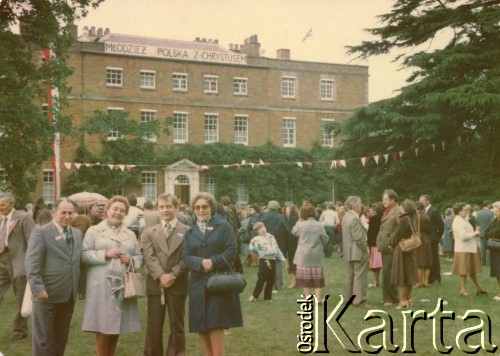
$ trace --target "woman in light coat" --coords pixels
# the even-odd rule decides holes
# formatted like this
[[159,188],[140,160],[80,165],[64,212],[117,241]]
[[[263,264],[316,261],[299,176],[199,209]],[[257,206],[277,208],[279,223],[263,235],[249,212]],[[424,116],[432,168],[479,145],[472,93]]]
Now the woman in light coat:
[[82,331],[96,332],[96,346],[97,356],[109,356],[115,354],[118,339],[120,334],[136,332],[140,332],[140,321],[136,299],[124,299],[124,280],[128,267],[132,262],[135,269],[139,269],[142,263],[142,257],[138,242],[134,233],[123,225],[123,220],[127,213],[129,206],[128,200],[121,196],[114,196],[108,202],[105,209],[107,218],[97,225],[90,227],[86,234],[83,242],[82,261],[87,264],[86,295]]
[[325,286],[323,269],[324,253],[324,249],[328,241],[328,236],[323,225],[315,220],[316,210],[312,204],[306,203],[300,208],[300,219],[295,225],[292,230],[292,234],[298,237],[298,243],[293,262],[296,264],[296,287],[300,287],[304,288],[304,296],[310,295],[310,288],[314,288],[317,300],[322,301],[321,294],[321,288]]
[[479,286],[476,273],[482,271],[482,268],[478,251],[480,231],[474,229],[467,219],[468,211],[466,203],[457,203],[453,208],[455,215],[452,225],[453,235],[455,243],[455,250],[453,262],[453,273],[460,275],[460,293],[462,297],[468,297],[466,280],[468,274],[475,285],[477,295],[487,293]]

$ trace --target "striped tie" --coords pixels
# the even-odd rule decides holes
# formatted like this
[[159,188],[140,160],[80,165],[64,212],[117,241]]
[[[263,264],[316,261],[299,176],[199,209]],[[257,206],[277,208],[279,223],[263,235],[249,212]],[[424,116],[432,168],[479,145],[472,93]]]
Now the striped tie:
[[205,235],[206,230],[207,226],[207,223],[204,221],[200,221],[199,223],[198,221],[198,226],[203,235]]
[[5,241],[7,237],[7,217],[2,217],[0,225],[0,254],[3,253],[3,252],[5,248]]

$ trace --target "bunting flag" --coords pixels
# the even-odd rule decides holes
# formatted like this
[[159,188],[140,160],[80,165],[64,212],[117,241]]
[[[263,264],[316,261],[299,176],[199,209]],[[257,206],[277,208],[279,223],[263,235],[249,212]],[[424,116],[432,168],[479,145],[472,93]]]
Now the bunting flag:
[[208,170],[209,168],[209,166],[205,165],[200,165],[199,167],[198,165],[198,170],[201,171]]
[[137,166],[135,165],[125,165],[126,170],[129,172],[135,167]]
[[334,161],[331,161],[330,169],[332,170],[332,169],[336,168],[336,166],[337,162],[333,160]]
[[399,155],[400,159],[402,159],[404,151],[399,151]]
[[374,155],[373,157],[377,165],[378,165],[380,157],[380,155],[376,154],[378,155]]
[[419,148],[415,148],[415,156],[417,157],[418,156]]
[[435,144],[431,144],[431,146],[433,150],[433,152],[435,152],[436,146]]
[[71,169],[71,165],[73,164],[65,162],[64,165],[66,169]]
[[445,141],[442,141],[441,144],[443,152],[445,149]]
[[458,138],[457,136],[457,141],[460,146],[461,146],[462,142],[462,139],[460,135]]
[[230,166],[228,164],[224,164],[223,166],[222,164],[223,168],[227,168]]
[[250,168],[253,168],[255,167],[255,163],[250,163],[248,164],[252,167]]
[[338,161],[341,166],[346,167],[346,160],[340,160]]
[[383,154],[384,160],[385,158],[385,163],[389,162],[388,161],[389,154]]
[[393,160],[397,161],[398,159],[398,154],[397,152],[393,152],[392,154],[391,152],[391,155],[393,159]]
[[78,169],[81,167],[81,163],[74,163],[74,164],[77,170]]
[[113,164],[108,164],[107,166],[111,169],[109,170],[113,170],[114,165]]
[[305,166],[312,167],[313,165],[313,163],[308,161],[309,162],[303,162],[307,165]]
[[302,162],[296,162],[297,165],[301,168],[303,168]]
[[367,157],[361,157],[361,162],[363,166],[365,166],[367,159]]
[[121,164],[122,165],[118,165],[121,171],[123,172],[125,169],[125,165]]

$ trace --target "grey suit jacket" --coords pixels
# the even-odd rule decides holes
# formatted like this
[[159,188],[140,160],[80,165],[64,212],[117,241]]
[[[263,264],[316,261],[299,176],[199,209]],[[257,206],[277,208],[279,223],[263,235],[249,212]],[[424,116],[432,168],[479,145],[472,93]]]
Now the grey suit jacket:
[[25,261],[25,256],[28,244],[28,240],[34,225],[33,219],[29,215],[19,211],[13,210],[12,217],[7,228],[7,234],[9,253],[13,270],[13,279],[25,276],[26,274],[24,263]]
[[68,301],[71,295],[76,301],[78,293],[78,283],[80,275],[80,263],[82,247],[82,234],[77,228],[70,228],[74,239],[72,254],[66,242],[66,241],[61,235],[53,222],[33,229],[29,242],[25,262],[27,274],[28,282],[31,288],[33,296],[42,291],[46,291],[48,295],[48,303],[63,303]]
[[175,283],[170,287],[166,289],[167,293],[176,294],[187,294],[187,268],[181,258],[182,254],[182,246],[185,234],[189,226],[183,224],[179,221],[177,221],[175,229],[173,229],[170,235],[170,246],[167,245],[166,238],[162,223],[156,225],[144,231],[143,236],[144,247],[143,250],[143,257],[148,273],[146,284],[148,295],[160,295],[159,279],[163,273],[172,273],[176,278]]
[[344,216],[342,222],[343,255],[345,260],[350,261],[359,261],[366,257],[368,253],[367,239],[367,235],[366,231],[362,225],[359,217],[356,212],[349,210]]
[[395,233],[397,228],[399,215],[403,212],[401,208],[397,203],[389,212],[386,216],[383,216],[381,220],[381,224],[377,238],[376,242],[377,248],[381,253],[386,254],[393,254],[392,243],[393,237]]

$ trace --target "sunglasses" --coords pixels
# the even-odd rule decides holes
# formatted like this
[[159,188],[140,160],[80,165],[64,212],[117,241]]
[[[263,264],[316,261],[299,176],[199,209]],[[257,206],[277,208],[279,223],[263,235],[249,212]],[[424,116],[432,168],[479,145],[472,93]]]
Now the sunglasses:
[[194,208],[194,210],[207,210],[211,207],[208,205],[195,205]]

